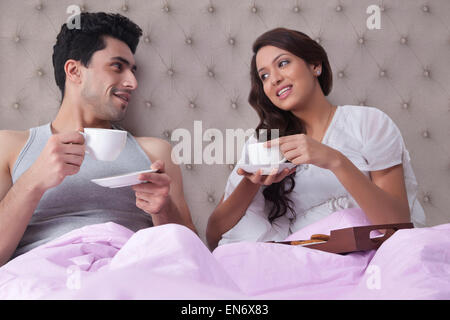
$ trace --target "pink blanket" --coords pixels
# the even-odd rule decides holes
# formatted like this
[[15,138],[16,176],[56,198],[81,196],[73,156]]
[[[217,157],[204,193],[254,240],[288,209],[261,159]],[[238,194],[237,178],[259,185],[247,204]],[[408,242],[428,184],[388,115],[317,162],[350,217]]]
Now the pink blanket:
[[[199,238],[190,230],[182,226],[172,224],[141,230],[135,233],[114,223],[105,223],[78,229],[18,257],[0,268],[0,299],[450,299],[450,223],[428,228],[399,230],[376,251],[360,252],[343,255],[328,253],[302,247],[262,243],[238,243],[221,246],[211,253]],[[308,239],[312,234],[319,233],[329,234],[329,230],[369,224],[361,209],[347,209],[338,212],[293,234],[289,239]]]

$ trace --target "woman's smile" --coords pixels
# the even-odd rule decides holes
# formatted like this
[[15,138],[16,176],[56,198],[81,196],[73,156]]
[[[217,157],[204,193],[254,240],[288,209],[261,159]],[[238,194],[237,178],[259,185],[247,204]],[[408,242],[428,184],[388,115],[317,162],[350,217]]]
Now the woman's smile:
[[276,94],[279,99],[282,100],[286,99],[292,91],[292,85],[284,85],[276,91]]

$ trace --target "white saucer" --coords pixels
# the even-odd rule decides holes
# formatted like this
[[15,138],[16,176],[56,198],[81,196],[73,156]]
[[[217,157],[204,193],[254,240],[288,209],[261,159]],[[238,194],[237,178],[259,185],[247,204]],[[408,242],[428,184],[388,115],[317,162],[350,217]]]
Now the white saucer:
[[266,165],[261,165],[243,164],[239,164],[238,167],[249,173],[256,173],[257,170],[262,169],[262,174],[265,175],[269,175],[272,171],[273,169],[277,168],[279,172],[287,168],[289,170],[295,167],[296,167],[296,165],[292,163],[288,162],[283,162],[285,163]]
[[108,177],[97,179],[92,179],[91,181],[103,187],[116,188],[134,185],[143,183],[147,182],[138,179],[138,176],[143,173],[148,173],[155,172],[158,170],[149,169],[151,170],[145,170],[141,171],[133,172],[126,174]]

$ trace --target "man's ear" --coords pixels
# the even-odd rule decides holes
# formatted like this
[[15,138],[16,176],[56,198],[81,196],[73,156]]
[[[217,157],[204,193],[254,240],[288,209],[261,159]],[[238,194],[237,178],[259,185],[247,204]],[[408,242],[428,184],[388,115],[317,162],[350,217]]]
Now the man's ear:
[[80,84],[82,79],[82,73],[81,62],[72,59],[68,59],[70,60],[67,60],[64,66],[64,70],[66,74],[66,81],[70,81],[77,84]]

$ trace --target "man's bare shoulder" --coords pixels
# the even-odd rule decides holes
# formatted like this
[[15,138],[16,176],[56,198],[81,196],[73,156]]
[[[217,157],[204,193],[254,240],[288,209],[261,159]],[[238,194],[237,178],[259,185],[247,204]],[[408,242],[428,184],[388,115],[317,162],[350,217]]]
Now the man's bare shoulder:
[[6,165],[10,166],[13,161],[17,158],[21,150],[27,141],[29,136],[29,131],[2,130],[0,130],[0,150],[7,150],[7,152],[0,152],[0,161],[2,166]]
[[0,130],[0,138],[2,139],[6,138],[15,139],[27,139],[29,135],[29,130]]
[[29,136],[29,132],[28,130],[24,131],[8,130],[0,130],[0,143],[2,146],[7,145],[12,146],[25,144]]
[[170,157],[172,148],[171,144],[167,141],[159,138],[153,137],[136,137],[135,139],[144,150],[149,156],[150,160],[154,161],[154,159],[158,159]]

